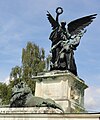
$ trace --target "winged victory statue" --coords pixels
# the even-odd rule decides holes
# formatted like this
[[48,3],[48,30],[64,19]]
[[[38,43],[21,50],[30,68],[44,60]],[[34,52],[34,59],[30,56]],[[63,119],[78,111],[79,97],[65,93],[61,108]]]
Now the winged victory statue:
[[83,35],[86,31],[86,29],[85,29],[93,20],[94,19],[95,19],[97,14],[95,14],[83,17],[70,22],[70,23],[67,24],[67,28],[64,26],[66,26],[66,22],[64,21],[63,20],[60,24],[59,21],[59,15],[63,13],[63,9],[60,7],[59,6],[56,10],[56,19],[54,19],[52,15],[47,11],[47,17],[49,21],[50,22],[52,27],[52,31],[49,38],[52,41],[51,50],[52,55],[50,68],[51,72],[53,70],[68,70],[73,73],[73,74],[77,76],[77,68],[75,63],[74,54],[74,49],[75,51],[80,42],[80,40]]

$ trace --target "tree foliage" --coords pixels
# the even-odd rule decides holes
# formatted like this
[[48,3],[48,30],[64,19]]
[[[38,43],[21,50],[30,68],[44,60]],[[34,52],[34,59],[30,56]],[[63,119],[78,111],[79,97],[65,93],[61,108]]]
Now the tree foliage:
[[0,83],[0,105],[7,104],[9,103],[9,99],[11,96],[11,87],[10,86],[5,84],[6,83]]
[[11,88],[20,81],[24,81],[28,84],[31,89],[34,95],[35,89],[35,82],[32,78],[32,76],[37,75],[38,72],[42,72],[45,68],[45,63],[46,65],[45,58],[45,52],[43,48],[39,48],[39,46],[33,43],[29,42],[28,42],[26,46],[26,48],[23,48],[22,53],[22,66],[20,67],[21,66],[16,66],[12,68],[10,75],[10,84],[8,86],[5,84],[0,84],[0,97],[2,100],[2,104],[6,104],[10,102],[9,101],[11,96]]
[[27,76],[29,78],[33,76],[31,75],[35,75],[39,72],[42,72],[44,70],[45,66],[45,52],[43,48],[40,49],[39,46],[35,45],[37,44],[33,44],[30,42],[29,41],[27,45],[25,50],[23,47],[22,54],[22,62],[23,72],[23,76],[26,80]]
[[26,48],[23,48],[22,53],[22,65],[21,67],[17,66],[16,65],[13,69],[12,67],[12,70],[10,74],[10,81],[13,81],[9,83],[13,84],[12,85],[12,86],[22,80],[27,82],[28,84],[31,88],[34,94],[35,87],[35,83],[32,79],[32,76],[37,74],[38,72],[42,72],[45,68],[45,52],[43,48],[39,48],[39,46],[33,43],[29,42],[28,41]]
[[21,67],[17,66],[13,67],[15,68],[12,68],[10,75],[10,79],[13,79],[14,77],[15,80],[19,78],[21,78],[22,72],[22,71]]

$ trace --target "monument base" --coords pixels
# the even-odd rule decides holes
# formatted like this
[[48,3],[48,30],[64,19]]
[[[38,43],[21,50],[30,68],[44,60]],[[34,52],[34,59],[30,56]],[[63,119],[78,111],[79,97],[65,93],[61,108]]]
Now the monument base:
[[61,71],[57,70],[55,71],[47,72],[40,74],[37,76],[33,76],[33,80],[35,80],[36,81],[35,96],[44,98],[47,99],[45,98],[50,98],[52,99],[62,107],[65,112],[66,113],[70,113],[85,112],[84,103],[84,91],[87,87],[87,86],[84,81],[70,72],[68,71]]
[[76,114],[67,114],[69,113],[65,114],[63,113],[61,114],[53,114],[55,113],[49,114],[45,113],[45,114],[40,113],[38,114],[39,113],[34,113],[34,107],[29,108],[29,107],[27,108],[0,108],[0,120],[99,120],[100,116],[100,115],[99,113],[95,113],[94,115],[94,113]]
[[49,114],[53,113],[51,114],[56,113],[63,113],[61,110],[52,108],[50,107],[51,108],[47,107],[19,107],[21,108],[16,107],[14,108],[0,108],[0,114],[4,113],[7,114],[5,113],[9,114],[7,113],[12,114],[10,113],[14,114],[12,113],[21,114],[26,114],[30,113],[33,114],[31,113],[38,114],[36,113],[40,114],[47,113],[45,114]]

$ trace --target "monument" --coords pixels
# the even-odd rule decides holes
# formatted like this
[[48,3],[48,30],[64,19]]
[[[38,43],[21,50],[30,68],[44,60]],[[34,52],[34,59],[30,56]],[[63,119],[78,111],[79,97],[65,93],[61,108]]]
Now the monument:
[[86,29],[85,28],[95,19],[97,14],[95,14],[83,17],[70,22],[70,23],[67,24],[67,28],[65,27],[67,22],[63,21],[60,24],[59,21],[59,16],[63,13],[63,9],[60,7],[59,6],[56,10],[56,19],[54,19],[52,15],[47,11],[47,17],[52,27],[52,31],[49,38],[50,39],[52,43],[51,48],[51,54],[52,54],[50,67],[50,71],[42,73],[43,74],[38,74],[38,76],[33,76],[33,79],[36,80],[36,86],[35,95],[38,96],[45,98],[50,98],[52,99],[63,108],[64,112],[66,113],[85,112],[84,103],[84,90],[88,87],[83,80],[79,78],[77,73],[77,69],[74,57],[74,49],[75,51],[80,42],[81,37],[83,36],[86,31]]
[[[78,45],[79,45],[81,37],[83,36],[86,31],[85,27],[86,27],[95,19],[97,14],[95,14],[87,16],[74,20],[67,24],[67,28],[65,27],[67,22],[63,21],[59,24],[59,16],[63,13],[63,9],[59,6],[56,10],[56,19],[54,19],[52,15],[47,11],[47,17],[52,27],[52,31],[49,38],[50,39],[52,43],[51,48],[51,54],[52,54],[51,58],[50,71],[39,73],[35,76],[32,76],[32,80],[36,81],[35,91],[35,95],[34,97],[30,88],[25,82],[21,81],[12,88],[12,94],[9,106],[4,108],[0,108],[0,120],[4,119],[5,120],[13,120],[11,119],[17,120],[19,119],[28,120],[32,119],[37,120],[41,119],[46,120],[56,120],[54,119],[63,120],[71,120],[75,119],[79,120],[83,119],[84,120],[89,120],[93,119],[95,120],[99,120],[100,116],[99,114],[86,114],[86,111],[84,107],[84,94],[85,90],[88,86],[86,85],[84,80],[80,79],[80,78],[77,73],[77,69],[74,57],[74,50],[76,50]],[[83,113],[81,114],[72,114],[74,113]],[[69,114],[66,113],[71,113]]]
[[[74,49],[75,51],[80,42],[81,37],[83,36],[86,31],[85,27],[89,25],[93,20],[96,16],[96,14],[91,15],[80,18],[73,21],[67,24],[67,28],[65,27],[67,22],[63,21],[59,24],[59,16],[63,13],[63,9],[59,6],[56,10],[56,19],[54,19],[52,15],[47,11],[47,17],[52,27],[52,31],[49,38],[52,42],[51,49],[52,56],[51,58],[50,71],[45,72],[41,73],[38,73],[37,76],[33,76],[32,79],[36,81],[35,96],[33,96],[31,91],[29,87],[23,82],[22,81],[13,87],[12,91],[12,95],[11,100],[10,107],[34,107],[38,108],[37,113],[67,113],[85,112],[84,103],[84,90],[88,87],[83,80],[78,77],[76,63],[75,65],[74,53]],[[43,110],[40,112],[40,108]],[[34,113],[37,110],[33,110]],[[45,111],[44,109],[45,106]]]
[[[39,108],[38,110],[34,109],[33,112],[36,113],[38,112],[39,114],[39,112],[42,113],[46,111],[50,113],[51,111],[47,110],[47,108],[51,108],[49,107],[56,109],[58,109],[57,113],[58,112],[59,112],[60,109],[60,112],[64,112],[61,106],[60,105],[55,103],[55,101],[49,98],[50,99],[46,99],[39,97],[33,96],[32,92],[30,88],[25,82],[21,81],[19,83],[12,88],[12,94],[10,102],[10,108],[26,107],[34,107],[34,108],[36,107],[41,108],[45,107],[45,111],[43,108],[41,112],[40,112]],[[55,111],[56,113],[56,111],[52,109],[52,113],[53,112]]]
[[60,25],[59,20],[58,16],[59,17],[63,12],[63,9],[60,7],[59,6],[56,10],[57,15],[56,16],[56,21],[48,11],[48,13],[47,15],[48,19],[52,26],[52,30],[53,30],[51,33],[49,38],[52,42],[51,50],[52,56],[50,70],[68,70],[73,73],[73,74],[77,76],[77,70],[74,58],[74,49],[75,51],[80,42],[80,40],[84,33],[86,32],[85,27],[89,25],[93,20],[95,18],[96,14],[91,15],[84,17],[78,19],[70,22],[70,23],[67,24],[67,28],[64,26],[66,26],[66,22],[64,21],[62,21]]

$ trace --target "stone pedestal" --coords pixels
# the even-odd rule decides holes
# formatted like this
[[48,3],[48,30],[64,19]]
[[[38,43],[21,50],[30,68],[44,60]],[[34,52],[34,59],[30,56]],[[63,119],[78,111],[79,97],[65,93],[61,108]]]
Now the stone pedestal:
[[36,82],[35,95],[36,96],[44,98],[50,98],[54,100],[55,100],[55,102],[59,104],[63,108],[65,112],[70,113],[77,112],[81,112],[85,111],[84,106],[84,91],[87,87],[87,86],[82,79],[79,78],[74,75],[68,71],[50,71],[52,72],[47,72],[39,75],[37,76],[33,76],[33,78]]
[[36,108],[30,107],[32,108],[0,108],[0,120],[100,120],[99,117],[100,119],[100,115],[99,113],[95,113],[94,115],[94,113],[86,114],[87,113],[83,114],[84,113],[80,114],[75,114],[77,113],[69,114],[67,113],[66,115],[65,113],[63,114],[64,113],[60,114],[55,113],[57,114],[51,113],[53,114],[44,113],[46,114],[41,113],[37,114],[39,113],[34,113],[34,110],[38,109]]

